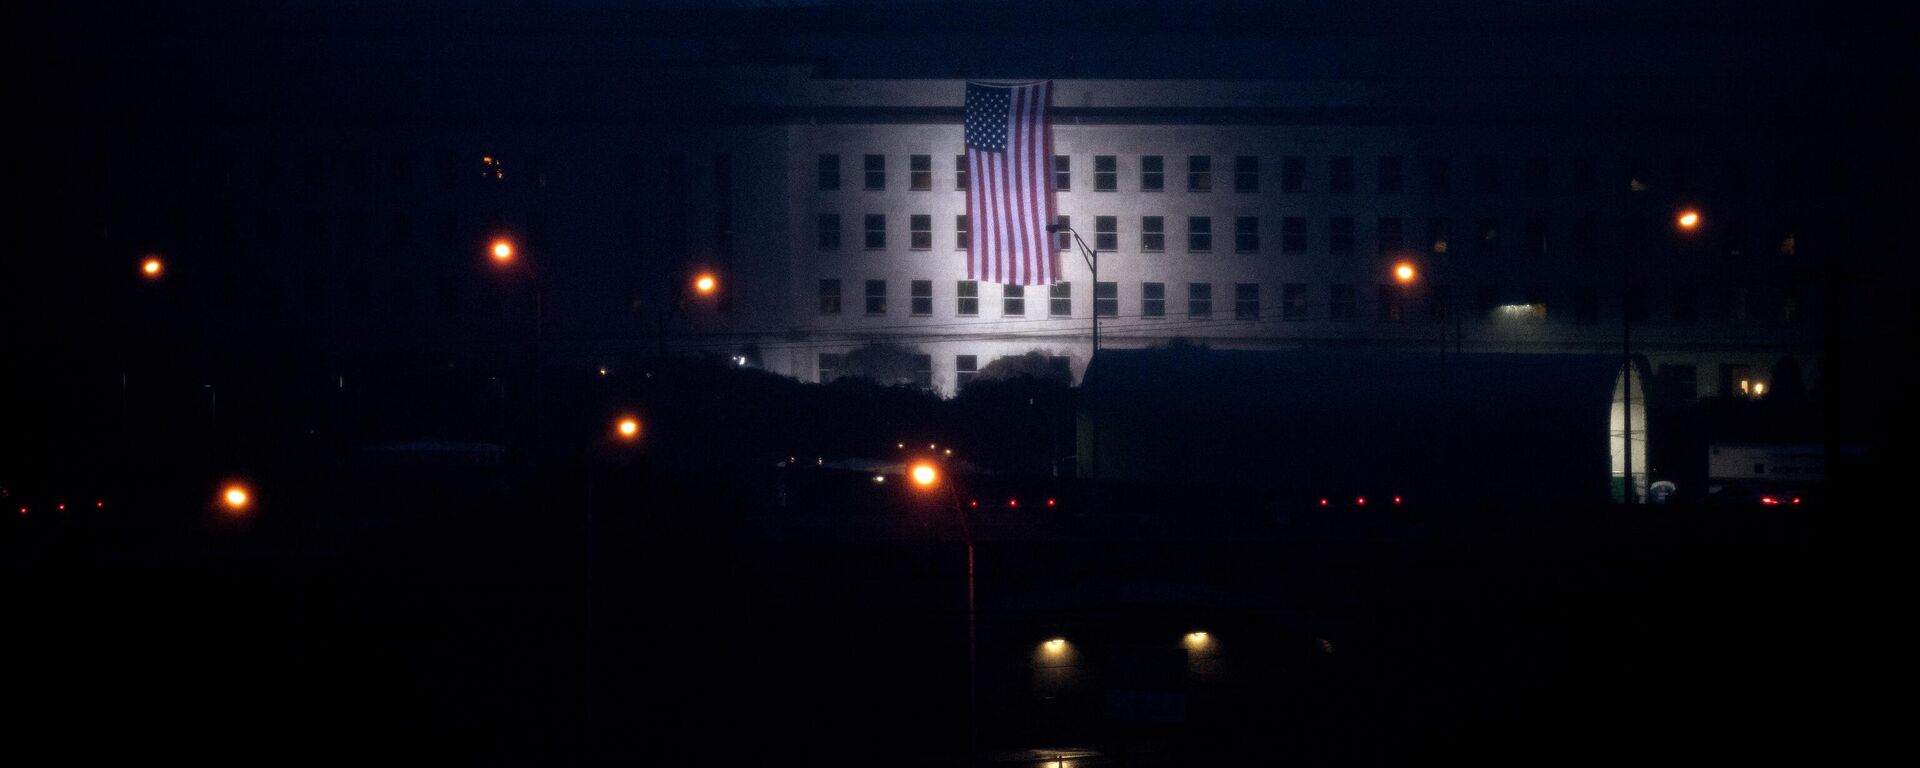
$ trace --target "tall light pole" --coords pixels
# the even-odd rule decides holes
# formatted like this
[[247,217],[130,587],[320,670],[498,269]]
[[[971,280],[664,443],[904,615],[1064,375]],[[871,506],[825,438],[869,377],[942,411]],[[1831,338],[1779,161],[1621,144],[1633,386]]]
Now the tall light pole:
[[970,518],[960,503],[956,490],[951,482],[945,480],[939,467],[929,459],[912,462],[906,474],[912,486],[919,491],[934,493],[943,485],[951,512],[961,523],[965,544],[966,566],[966,614],[967,618],[968,734],[969,764],[978,755],[977,672],[977,633],[975,541]]
[[[1093,303],[1092,312],[1092,339],[1088,366],[1090,370],[1093,360],[1097,357],[1100,347],[1098,292],[1098,251],[1087,245],[1077,232],[1068,225],[1054,222],[1045,228],[1048,233],[1068,232],[1078,246],[1085,262],[1089,267],[1091,275]],[[1092,389],[1087,387],[1082,394],[1088,397],[1089,433],[1089,477],[1097,482],[1099,475],[1098,448],[1099,444],[1098,412],[1091,398]],[[1097,491],[1095,496],[1097,509]]]
[[495,268],[502,271],[524,269],[528,276],[534,314],[532,361],[531,398],[533,402],[533,421],[534,455],[539,455],[543,405],[542,398],[544,326],[545,277],[538,263],[524,255],[515,240],[509,236],[501,235],[493,238],[487,246],[487,257]]

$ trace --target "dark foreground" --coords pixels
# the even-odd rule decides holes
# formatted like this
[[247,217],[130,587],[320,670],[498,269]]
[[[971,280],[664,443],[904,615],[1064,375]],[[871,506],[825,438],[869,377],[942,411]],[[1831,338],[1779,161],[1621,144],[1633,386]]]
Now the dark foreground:
[[[566,477],[543,490],[437,493],[356,487],[305,495],[296,523],[264,513],[242,523],[129,508],[10,522],[4,533],[9,679],[18,754],[57,754],[61,763],[180,754],[202,762],[502,764],[962,764],[969,743],[965,550],[958,529],[934,507],[779,508],[741,489],[601,481],[589,545],[582,478]],[[1193,765],[1219,758],[1247,765],[1389,765],[1436,759],[1492,764],[1671,763],[1801,755],[1810,748],[1812,673],[1824,644],[1804,512],[1649,508],[1520,514],[1410,509],[1308,513],[1104,515],[1081,509],[982,519],[978,527],[978,733],[982,758],[1014,764]]]

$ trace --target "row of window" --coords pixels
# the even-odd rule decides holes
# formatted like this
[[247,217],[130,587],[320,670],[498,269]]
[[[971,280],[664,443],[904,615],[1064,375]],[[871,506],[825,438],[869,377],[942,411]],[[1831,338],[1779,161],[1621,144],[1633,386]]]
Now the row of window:
[[[1321,187],[1328,193],[1356,193],[1361,165],[1353,155],[1338,155],[1325,158],[1325,164],[1310,163],[1305,156],[1278,157],[1278,189],[1285,193],[1305,193]],[[1371,158],[1372,192],[1395,194],[1409,191],[1409,161],[1401,156],[1383,155]],[[1509,191],[1508,172],[1499,156],[1482,154],[1473,156],[1470,190],[1481,194]],[[1417,171],[1425,193],[1444,194],[1455,192],[1455,171],[1452,157],[1429,155],[1418,158]],[[1231,190],[1237,193],[1257,193],[1263,190],[1263,174],[1272,172],[1260,156],[1236,155],[1223,171],[1231,174]],[[1214,158],[1209,155],[1186,155],[1174,178],[1184,177],[1184,188],[1190,192],[1213,192],[1217,184]],[[1166,155],[1141,155],[1129,172],[1141,193],[1166,191],[1169,169]],[[1517,189],[1529,193],[1543,193],[1552,190],[1552,165],[1546,157],[1528,157],[1520,164]],[[1596,188],[1597,164],[1590,158],[1577,158],[1566,161],[1559,170],[1566,190],[1588,193]],[[1120,187],[1120,155],[1093,155],[1091,189],[1096,192],[1118,192]],[[933,154],[908,154],[908,190],[929,191],[934,188]],[[861,160],[861,189],[884,190],[888,184],[887,155],[867,153]],[[824,153],[817,156],[817,189],[829,191],[842,189],[842,160],[839,154]],[[1678,158],[1661,180],[1677,191],[1692,191],[1697,174],[1690,161]],[[1626,188],[1637,191],[1650,187],[1654,176],[1646,161],[1628,158],[1625,165]],[[1055,155],[1052,177],[1056,191],[1071,191],[1074,187],[1073,156]],[[965,190],[968,178],[967,156],[953,155],[953,189]],[[1316,176],[1312,167],[1323,169]]]
[[[1448,253],[1455,248],[1455,220],[1444,217],[1425,218],[1422,239],[1410,241],[1409,220],[1397,217],[1382,217],[1375,220],[1375,247],[1378,254],[1394,254],[1412,248],[1436,254]],[[1590,216],[1569,221],[1564,238],[1569,252],[1584,256],[1598,254],[1600,237],[1598,221]],[[1335,255],[1352,255],[1356,247],[1356,218],[1330,216],[1325,223],[1326,252]],[[1473,219],[1469,245],[1476,254],[1498,255],[1504,240],[1501,219],[1484,217]],[[1235,253],[1258,253],[1262,248],[1262,218],[1255,216],[1232,216],[1232,246]],[[1307,217],[1280,218],[1280,253],[1301,254],[1308,252],[1311,225]],[[1519,241],[1522,254],[1545,256],[1551,243],[1548,218],[1534,217],[1523,220]],[[1138,249],[1146,254],[1167,250],[1167,222],[1164,216],[1140,216],[1138,226]],[[1203,254],[1215,250],[1213,216],[1186,216],[1186,251]],[[1122,238],[1118,216],[1094,216],[1093,246],[1097,251],[1118,252]],[[824,212],[816,216],[816,244],[819,250],[840,250],[843,242],[841,215]],[[862,246],[868,251],[888,248],[888,227],[886,214],[865,214],[862,223]],[[908,247],[912,250],[932,250],[934,241],[933,216],[929,214],[909,214]],[[1635,251],[1646,247],[1650,239],[1645,221],[1630,218],[1620,221],[1618,240]],[[1732,255],[1740,255],[1746,238],[1737,222],[1725,225],[1721,238]],[[956,215],[953,224],[954,249],[968,249],[971,235],[968,215]],[[1057,250],[1071,250],[1070,234],[1064,231],[1055,235]],[[1778,244],[1781,253],[1791,255],[1793,249],[1791,233]],[[1060,224],[1071,226],[1070,216],[1059,216]]]
[[[1331,284],[1326,305],[1314,307],[1307,283],[1288,283],[1281,285],[1281,318],[1287,320],[1350,320],[1358,317],[1357,290],[1354,284]],[[1381,320],[1409,320],[1421,306],[1435,319],[1448,317],[1453,303],[1446,286],[1431,286],[1419,298],[1405,286],[1385,282],[1377,287],[1376,314]],[[1546,288],[1532,288],[1517,297],[1504,297],[1497,286],[1481,285],[1475,288],[1472,311],[1483,318],[1498,309],[1515,319],[1545,319],[1547,312]],[[1072,282],[1064,281],[1047,286],[1045,296],[1029,296],[1027,286],[1003,284],[1000,308],[1001,317],[1026,317],[1028,298],[1045,299],[1046,317],[1072,318]],[[1257,320],[1262,316],[1260,283],[1234,283],[1232,314],[1237,320]],[[1689,287],[1674,288],[1668,319],[1685,324],[1701,319],[1700,289]],[[1187,283],[1185,316],[1209,320],[1216,315],[1213,283]],[[1168,316],[1167,284],[1160,282],[1141,282],[1138,317],[1152,318]],[[1569,293],[1575,322],[1596,322],[1602,294],[1596,286],[1574,286]],[[1718,317],[1735,322],[1751,319],[1752,290],[1737,286],[1722,294]],[[955,315],[975,318],[981,314],[980,282],[962,279],[956,282]],[[920,318],[934,314],[933,280],[910,280],[909,314]],[[890,311],[887,280],[865,280],[863,300],[865,315],[882,316]],[[1093,309],[1101,317],[1118,317],[1120,305],[1118,282],[1095,282]],[[843,311],[842,281],[822,278],[818,283],[819,314],[838,315]],[[1802,319],[1796,296],[1790,291],[1782,293],[1772,319],[1791,323]],[[1650,311],[1642,293],[1629,295],[1626,310],[1634,320],[1650,320]]]
[[[955,355],[956,389],[963,388],[977,377],[980,371],[980,356],[969,354]],[[844,353],[820,353],[817,358],[819,381],[825,383],[839,378],[844,368]],[[932,389],[932,356],[927,354],[915,354],[913,358],[913,384],[924,389]],[[1048,365],[1064,377],[1071,377],[1071,362],[1068,356],[1048,356]]]

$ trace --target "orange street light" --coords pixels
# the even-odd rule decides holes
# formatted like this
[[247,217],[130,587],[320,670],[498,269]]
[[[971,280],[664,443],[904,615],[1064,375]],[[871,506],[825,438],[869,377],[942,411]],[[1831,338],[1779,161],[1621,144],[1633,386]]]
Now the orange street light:
[[1701,216],[1696,210],[1690,209],[1686,209],[1679,213],[1676,219],[1677,226],[1684,231],[1691,231],[1697,229],[1701,221]]
[[250,507],[253,500],[250,488],[245,483],[233,482],[224,486],[220,493],[219,500],[220,505],[228,514],[237,516],[245,513]]
[[494,239],[489,248],[489,255],[495,263],[503,265],[510,263],[515,257],[515,247],[511,240],[503,237]]
[[702,296],[710,296],[718,289],[718,282],[716,277],[710,273],[703,272],[696,276],[693,282],[693,287],[696,293]]
[[1411,262],[1402,261],[1396,265],[1393,271],[1394,276],[1397,281],[1403,284],[1411,283],[1417,276],[1417,271]]
[[931,488],[939,481],[939,474],[937,470],[931,463],[923,461],[914,464],[910,469],[909,474],[914,484],[921,488]]
[[641,431],[640,421],[634,416],[624,416],[617,419],[614,426],[615,433],[618,439],[624,442],[633,442],[637,440]]
[[150,280],[157,280],[162,276],[165,270],[165,263],[156,255],[149,254],[141,263],[139,268],[143,278]]

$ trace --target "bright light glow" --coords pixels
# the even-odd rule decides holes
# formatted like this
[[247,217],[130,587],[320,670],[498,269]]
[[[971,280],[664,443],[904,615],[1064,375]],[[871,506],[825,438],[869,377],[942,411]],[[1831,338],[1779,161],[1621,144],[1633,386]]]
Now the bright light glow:
[[969,502],[969,506],[975,508],[979,507],[979,503],[976,499]]
[[884,483],[886,478],[882,475],[874,475],[873,478],[873,482],[878,483]]
[[1398,505],[1402,503],[1402,497],[1398,496],[1393,496],[1393,504]]
[[603,377],[609,375],[609,371],[607,367],[603,366],[597,368],[598,374]]
[[1693,230],[1700,224],[1701,218],[1697,211],[1689,209],[1681,212],[1678,216],[1676,221],[1679,227],[1685,230]]
[[1330,500],[1326,498],[1321,498],[1319,501],[1319,506],[1325,507],[1330,505]]
[[19,514],[24,515],[28,515],[29,511],[28,507],[23,506],[19,508]]
[[1533,303],[1529,304],[1509,304],[1497,306],[1497,312],[1502,319],[1513,320],[1541,320],[1546,318],[1547,306],[1543,303]]
[[162,260],[156,256],[149,256],[142,261],[140,268],[143,275],[148,279],[157,279],[164,273],[164,264]]
[[504,263],[511,261],[515,253],[515,249],[511,241],[502,238],[496,240],[491,244],[490,253],[495,262]]
[[1066,646],[1066,641],[1062,638],[1054,638],[1046,641],[1043,646],[1046,652],[1050,654],[1059,654],[1064,653]]
[[1760,502],[1764,505],[1776,505],[1780,502],[1775,497],[1769,496],[1763,496]]
[[1752,392],[1755,397],[1765,395],[1766,389],[1766,384],[1763,382],[1755,382],[1752,387]]
[[1017,499],[1008,499],[1008,506],[1011,508],[1017,508],[1019,504]]
[[630,416],[618,418],[615,425],[616,434],[624,441],[632,441],[638,438],[641,430],[641,425],[637,418]]
[[910,475],[913,482],[924,489],[932,486],[938,481],[938,472],[934,466],[925,462],[914,464],[910,471]]
[[695,278],[693,285],[696,292],[703,296],[712,294],[717,288],[717,280],[713,275],[706,273],[702,273]]
[[62,503],[58,503],[56,507],[57,511],[66,511],[66,504]]
[[1055,499],[1049,498],[1046,503],[1048,507],[1055,507],[1056,503]]
[[1396,279],[1403,284],[1412,282],[1415,278],[1417,273],[1412,264],[1408,262],[1401,262],[1394,268],[1394,275]]
[[1791,503],[1797,505],[1802,501],[1800,497],[1794,497],[1791,499]]
[[1367,504],[1367,500],[1364,496],[1356,498],[1356,504],[1359,506],[1364,506]]
[[236,514],[244,512],[251,506],[251,491],[245,484],[237,483],[230,483],[222,489],[221,498],[222,505],[229,513]]
[[96,501],[96,508],[104,508],[104,501]]
[[944,449],[944,455],[948,455],[948,456],[952,455],[952,451],[949,447],[949,449]]
[[1206,631],[1195,631],[1187,634],[1184,639],[1184,643],[1189,649],[1198,650],[1209,646],[1211,642],[1211,637]]

